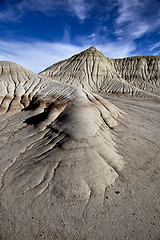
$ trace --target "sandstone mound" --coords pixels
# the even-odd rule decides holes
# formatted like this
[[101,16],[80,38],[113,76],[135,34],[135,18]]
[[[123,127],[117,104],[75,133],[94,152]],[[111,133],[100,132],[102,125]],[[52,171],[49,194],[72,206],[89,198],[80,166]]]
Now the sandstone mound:
[[[140,72],[138,82],[139,80],[139,84],[131,80],[135,73],[134,79],[138,79],[136,77],[137,71],[133,68],[138,66],[130,61],[130,58],[125,60],[119,60],[111,59],[106,57],[95,47],[91,47],[85,51],[70,58],[55,64],[40,73],[39,75],[47,76],[63,83],[65,83],[80,86],[88,90],[93,92],[108,93],[115,93],[128,94],[138,96],[151,96],[146,92],[142,90],[158,90],[154,87],[156,83],[153,80],[151,85],[150,80],[150,75],[147,71],[148,84],[145,83],[144,75],[142,75],[141,70],[136,70]],[[153,74],[151,75],[159,74],[158,73]],[[129,74],[131,75],[129,78]]]
[[124,166],[123,160],[116,150],[115,137],[113,133],[113,129],[118,124],[117,119],[123,113],[116,107],[101,97],[92,94],[81,88],[60,83],[39,75],[39,76],[16,64],[9,62],[0,62],[1,73],[0,78],[1,100],[1,104],[0,108],[1,112],[0,125],[1,132],[0,137],[0,165],[1,187],[0,191],[1,199],[0,232],[2,239],[22,239],[26,240],[31,239],[71,239],[79,233],[83,227],[83,235],[89,234],[85,222],[93,221],[91,219],[103,209],[104,197],[106,188],[113,183]]

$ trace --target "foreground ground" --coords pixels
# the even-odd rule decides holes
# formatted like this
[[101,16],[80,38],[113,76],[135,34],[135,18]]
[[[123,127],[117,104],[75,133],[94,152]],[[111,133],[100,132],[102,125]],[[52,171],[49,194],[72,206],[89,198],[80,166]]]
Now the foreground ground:
[[100,239],[128,239],[145,240],[152,239],[156,240],[160,239],[160,163],[160,106],[158,102],[154,100],[134,99],[133,98],[117,97],[109,96],[109,101],[113,103],[125,112],[127,114],[120,121],[120,125],[116,133],[117,138],[118,152],[124,157],[126,165],[114,185],[110,186],[107,191],[104,206],[104,211],[101,215],[101,220],[99,226],[99,231],[97,228],[97,237],[94,237],[95,231],[90,239],[99,239],[100,233],[102,234]]
[[[89,138],[85,145],[83,141],[77,139],[75,146],[68,138],[57,147],[46,144],[55,143],[50,140],[58,133],[55,129],[62,120],[62,128],[67,120],[63,118],[56,122],[52,129],[51,135],[47,133],[44,138],[36,127],[32,127],[32,121],[38,121],[37,115],[26,121],[28,125],[25,125],[24,120],[29,116],[31,111],[35,114],[37,110],[23,111],[7,118],[9,122],[3,121],[4,129],[1,125],[3,133],[1,137],[2,142],[8,141],[1,148],[1,164],[10,164],[2,179],[1,195],[0,234],[0,239],[5,240],[53,240],[72,240],[122,240],[126,239],[133,240],[160,240],[160,186],[159,182],[160,140],[160,105],[158,100],[111,95],[105,95],[104,97],[124,112],[126,113],[118,118],[118,125],[114,129],[110,128],[107,132],[105,136],[110,147],[106,154],[108,157],[112,148],[111,134],[114,138],[116,151],[112,157],[113,163],[117,156],[122,156],[125,164],[123,169],[112,166],[119,175],[115,175],[114,171],[106,170],[106,164],[103,165],[99,154],[97,157],[95,150],[100,151],[101,144],[96,145],[96,135]],[[55,160],[61,162],[54,167]],[[13,155],[17,153],[14,161],[12,164]],[[75,119],[81,119],[82,115],[78,115]],[[84,137],[91,132],[83,132]],[[85,183],[89,183],[90,191]],[[113,181],[110,186],[107,181]],[[86,120],[91,117],[88,113]],[[102,136],[105,132],[105,127],[102,132]],[[73,129],[74,135],[77,129]],[[90,153],[93,148],[94,154]],[[47,130],[42,128],[42,132]],[[106,149],[109,145],[104,145]],[[105,161],[109,161],[107,156]],[[70,121],[67,126],[70,127]],[[85,125],[85,121],[81,124]],[[80,122],[76,122],[77,126]],[[82,130],[85,129],[82,125]],[[81,131],[76,134],[81,134]]]

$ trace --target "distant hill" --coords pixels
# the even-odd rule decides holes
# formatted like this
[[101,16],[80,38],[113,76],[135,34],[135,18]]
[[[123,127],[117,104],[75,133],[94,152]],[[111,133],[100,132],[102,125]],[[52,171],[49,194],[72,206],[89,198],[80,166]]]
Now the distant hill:
[[49,67],[40,73],[38,74],[45,76],[50,77],[60,82],[80,86],[90,91],[97,92],[125,93],[129,93],[135,95],[145,95],[144,91],[148,91],[152,92],[160,90],[160,57],[154,56],[136,57],[132,57],[121,59],[113,59],[105,57],[96,47],[92,47],[80,53],[75,55],[70,58],[57,63]]

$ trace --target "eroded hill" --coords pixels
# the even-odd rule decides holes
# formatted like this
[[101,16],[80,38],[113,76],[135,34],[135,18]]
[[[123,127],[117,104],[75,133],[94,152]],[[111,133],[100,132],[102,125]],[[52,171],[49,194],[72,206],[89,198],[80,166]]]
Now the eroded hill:
[[45,76],[50,77],[56,80],[61,82],[75,85],[80,86],[90,91],[99,92],[118,93],[143,96],[147,95],[147,91],[152,92],[156,92],[160,90],[160,75],[159,71],[160,65],[160,58],[155,56],[136,57],[132,57],[123,59],[113,59],[105,57],[96,47],[91,47],[85,51],[78,54],[68,59],[62,61],[51,66],[39,74]]
[[[117,151],[113,130],[118,124],[117,118],[124,113],[121,110],[98,95],[94,95],[79,87],[66,85],[52,80],[42,76],[38,76],[26,69],[14,63],[8,62],[0,62],[0,90],[1,102],[0,111],[1,115],[0,122],[0,187],[1,185],[0,193],[1,199],[0,232],[2,239],[27,239],[45,239],[62,239],[66,236],[68,240],[72,230],[78,228],[73,234],[77,235],[81,228],[81,225],[77,224],[79,218],[82,222],[86,221],[103,208],[104,195],[107,187],[114,183],[120,172],[124,167],[124,162],[122,157]],[[61,232],[61,237],[55,238],[59,231]],[[87,228],[83,234],[87,234]]]
[[159,58],[153,57],[138,57],[115,60],[106,58],[97,48],[93,47],[85,51],[50,67],[45,71],[38,75],[12,62],[0,62],[0,214],[0,239],[5,240],[65,240],[113,240],[118,239],[159,240],[160,218],[159,189],[160,129],[159,118],[160,114],[159,99],[152,94],[159,94]]

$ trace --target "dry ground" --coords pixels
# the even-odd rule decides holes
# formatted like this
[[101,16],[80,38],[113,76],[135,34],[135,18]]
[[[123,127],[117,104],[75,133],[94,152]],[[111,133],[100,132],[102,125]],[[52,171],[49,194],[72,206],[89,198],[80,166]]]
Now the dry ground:
[[[104,239],[111,240],[120,239],[147,240],[151,239],[158,240],[160,239],[160,164],[160,105],[158,101],[154,100],[137,99],[122,97],[111,96],[106,98],[126,113],[126,114],[120,121],[120,126],[116,131],[118,151],[124,158],[126,164],[115,184],[109,187],[106,193],[106,198],[103,212],[100,218],[99,230],[97,227],[97,238],[95,231],[89,239]],[[100,232],[102,233],[100,238]]]

